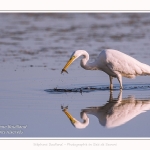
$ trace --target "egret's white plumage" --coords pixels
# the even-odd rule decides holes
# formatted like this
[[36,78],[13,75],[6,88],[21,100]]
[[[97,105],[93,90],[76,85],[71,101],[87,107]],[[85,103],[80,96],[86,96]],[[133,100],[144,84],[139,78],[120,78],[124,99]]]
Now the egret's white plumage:
[[71,57],[67,63],[62,70],[63,73],[63,71],[67,72],[66,69],[70,66],[72,62],[82,55],[83,57],[83,59],[81,59],[81,64],[80,62],[81,67],[82,67],[87,70],[99,70],[103,71],[109,75],[110,81],[110,89],[113,89],[113,86],[112,81],[113,77],[118,79],[120,86],[121,90],[123,88],[122,83],[122,77],[133,78],[134,78],[139,75],[150,75],[150,66],[140,62],[132,57],[119,51],[111,49],[105,49],[107,50],[103,50],[95,60],[95,61],[91,63],[87,60],[89,60],[89,54],[84,50],[78,50],[72,53]]

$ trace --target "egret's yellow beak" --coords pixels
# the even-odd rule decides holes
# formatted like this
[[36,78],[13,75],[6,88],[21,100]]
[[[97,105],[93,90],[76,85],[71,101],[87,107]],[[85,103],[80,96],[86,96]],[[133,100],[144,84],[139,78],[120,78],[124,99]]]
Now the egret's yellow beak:
[[73,124],[77,122],[76,121],[69,112],[65,109],[63,111],[70,120],[72,124],[73,122]]
[[76,58],[75,56],[72,56],[66,64],[62,70],[61,73],[65,72],[68,73],[66,70],[72,63]]

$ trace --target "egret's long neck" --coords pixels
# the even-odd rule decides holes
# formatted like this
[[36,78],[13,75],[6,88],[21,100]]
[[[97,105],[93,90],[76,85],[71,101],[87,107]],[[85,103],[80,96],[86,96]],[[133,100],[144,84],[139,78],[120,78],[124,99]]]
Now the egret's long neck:
[[78,123],[73,125],[75,126],[75,127],[79,129],[81,129],[86,128],[89,124],[89,118],[86,119],[86,121],[85,119],[83,123],[78,121]]
[[98,70],[98,68],[95,62],[95,61],[90,63],[89,60],[89,55],[85,50],[84,52],[83,50],[82,55],[84,58],[82,58],[80,63],[81,67],[87,70]]
[[81,129],[86,128],[89,124],[89,119],[86,113],[84,112],[82,112],[82,117],[81,117],[83,120],[83,122],[81,122],[77,120],[76,119],[77,123],[74,123],[74,126],[79,129]]

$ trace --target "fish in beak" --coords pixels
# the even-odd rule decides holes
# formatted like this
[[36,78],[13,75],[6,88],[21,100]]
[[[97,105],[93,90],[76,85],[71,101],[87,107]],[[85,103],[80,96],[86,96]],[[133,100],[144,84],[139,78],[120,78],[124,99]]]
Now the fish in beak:
[[67,69],[73,62],[76,58],[75,56],[72,56],[69,60],[64,67],[61,72],[61,74],[64,72],[68,73],[67,70]]

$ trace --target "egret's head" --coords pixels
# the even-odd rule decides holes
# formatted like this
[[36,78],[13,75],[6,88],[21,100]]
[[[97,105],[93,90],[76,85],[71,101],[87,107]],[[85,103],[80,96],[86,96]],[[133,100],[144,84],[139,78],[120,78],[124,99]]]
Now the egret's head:
[[79,50],[75,51],[74,51],[71,56],[70,58],[62,70],[61,73],[65,72],[68,73],[67,70],[68,67],[72,64],[74,60],[78,58],[80,55],[80,54]]

